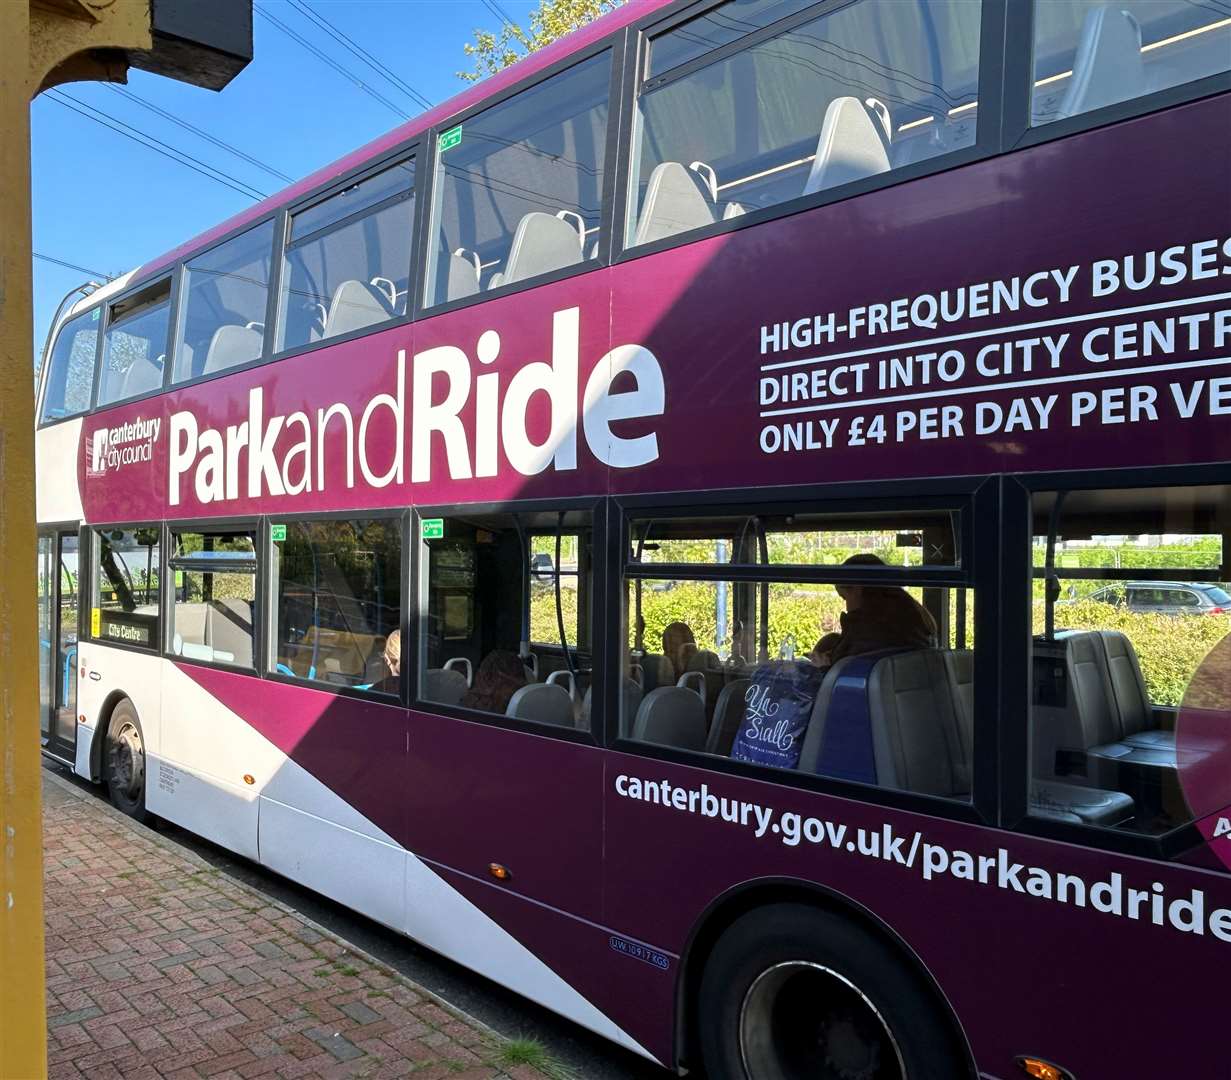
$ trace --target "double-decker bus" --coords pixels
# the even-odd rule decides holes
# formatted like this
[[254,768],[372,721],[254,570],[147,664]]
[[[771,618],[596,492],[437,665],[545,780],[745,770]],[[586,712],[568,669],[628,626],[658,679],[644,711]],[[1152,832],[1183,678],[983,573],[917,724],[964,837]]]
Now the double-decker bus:
[[1226,0],[725,0],[643,0],[622,8],[71,306],[56,326],[41,381],[38,424],[45,747],[132,814],[163,817],[373,918],[670,1069],[718,1078],[1074,1078],[1223,1075],[1221,986],[1231,952],[1231,777],[1227,744],[1231,651],[1220,583],[1231,578],[1231,16]]

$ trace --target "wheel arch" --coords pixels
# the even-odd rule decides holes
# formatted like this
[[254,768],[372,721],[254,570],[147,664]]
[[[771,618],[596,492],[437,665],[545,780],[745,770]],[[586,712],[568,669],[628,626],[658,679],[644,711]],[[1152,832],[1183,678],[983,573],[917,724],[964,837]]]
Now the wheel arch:
[[[124,700],[132,701],[131,697],[122,689],[116,689],[109,693],[100,708],[92,737],[89,756],[90,778],[91,782],[100,782],[102,778],[102,758],[106,743],[106,737],[112,714],[119,703]],[[133,701],[133,710],[137,711]]]
[[795,902],[834,912],[857,922],[886,941],[929,990],[945,1017],[952,1037],[967,1063],[967,1076],[972,1080],[977,1076],[973,1053],[967,1036],[948,997],[933,974],[911,946],[887,923],[864,905],[837,890],[805,880],[786,877],[769,877],[750,880],[731,887],[713,900],[696,920],[681,954],[676,990],[675,1027],[675,1064],[678,1071],[700,1067],[696,1007],[702,974],[708,957],[723,934],[738,918],[754,910],[776,903]]

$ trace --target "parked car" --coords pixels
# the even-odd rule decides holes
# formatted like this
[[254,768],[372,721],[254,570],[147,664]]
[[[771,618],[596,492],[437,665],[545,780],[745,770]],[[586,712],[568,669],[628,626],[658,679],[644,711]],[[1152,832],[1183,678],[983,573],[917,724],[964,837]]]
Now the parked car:
[[[1231,596],[1220,585],[1197,583],[1157,581],[1141,582],[1130,581],[1106,586],[1081,599],[1103,602],[1135,612],[1174,615],[1215,615],[1231,613]],[[1071,599],[1065,603],[1079,602]]]
[[531,574],[536,577],[549,577],[553,575],[554,571],[554,566],[552,558],[549,554],[540,552],[531,554],[530,565]]

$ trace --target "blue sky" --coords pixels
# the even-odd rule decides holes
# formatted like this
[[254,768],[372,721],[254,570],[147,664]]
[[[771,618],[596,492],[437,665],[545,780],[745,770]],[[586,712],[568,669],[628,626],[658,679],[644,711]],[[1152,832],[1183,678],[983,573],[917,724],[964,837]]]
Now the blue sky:
[[[254,199],[171,161],[43,95],[32,104],[33,241],[37,252],[112,276],[133,268],[253,203]],[[254,12],[254,60],[219,94],[134,70],[125,90],[297,180],[403,122],[402,117],[343,77],[264,18]],[[302,0],[434,104],[445,100],[466,86],[455,73],[472,67],[462,49],[477,27],[498,30],[499,21],[481,0]],[[224,151],[102,84],[78,83],[59,88],[62,92],[217,168],[230,178],[271,195],[287,183]],[[286,0],[255,0],[269,14],[322,51],[412,117],[423,109],[363,63]],[[34,259],[35,343],[40,350],[60,296],[88,275]],[[525,26],[535,0],[498,0],[498,7]]]

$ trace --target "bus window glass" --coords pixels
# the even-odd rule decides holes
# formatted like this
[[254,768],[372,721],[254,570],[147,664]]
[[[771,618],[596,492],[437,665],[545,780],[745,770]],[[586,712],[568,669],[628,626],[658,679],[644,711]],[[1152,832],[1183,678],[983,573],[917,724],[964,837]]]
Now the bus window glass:
[[272,219],[188,261],[185,269],[183,311],[177,340],[174,382],[180,382],[255,361],[262,355],[274,227]]
[[856,515],[795,513],[789,514],[733,515],[726,517],[643,519],[632,522],[630,558],[643,563],[706,563],[837,566],[853,556],[874,556],[888,567],[960,565],[958,512],[943,509],[931,511],[907,511],[881,515],[862,512]]
[[[589,725],[591,667],[590,640],[592,581],[590,514],[576,511],[561,515],[551,512],[467,515],[422,521],[425,596],[419,664],[419,696],[422,700],[500,714],[545,724],[568,727]],[[556,605],[557,591],[564,616],[564,641],[560,636]],[[555,564],[556,530],[561,531],[559,573]]]
[[808,0],[733,0],[726,4],[696,17],[678,28],[652,39],[647,75],[655,77],[781,19],[795,14],[807,5]]
[[42,377],[47,383],[42,410],[42,420],[45,422],[83,413],[90,407],[93,388],[101,309],[97,307],[65,323],[57,336]]
[[[763,765],[964,801],[971,797],[974,687],[974,594],[970,587],[926,585],[911,578],[920,561],[887,564],[878,557],[878,514],[863,522],[846,514],[840,571],[850,583],[820,583],[786,577],[787,569],[827,564],[795,557],[754,580],[690,579],[687,569],[668,577],[640,577],[627,581],[627,657],[621,728],[627,738]],[[731,519],[717,518],[676,523],[658,519],[662,551],[673,545],[731,545]],[[802,531],[799,542],[814,542],[816,533]]]
[[1044,818],[1157,835],[1202,816],[1200,787],[1188,782],[1203,775],[1203,761],[1221,751],[1226,712],[1231,706],[1231,599],[1218,579],[1226,576],[1225,536],[1230,532],[1228,488],[1195,486],[1038,494],[1034,497],[1032,698],[1031,703],[1031,814]]
[[[579,630],[578,583],[578,557],[580,537],[573,533],[560,536],[560,562],[556,566],[556,539],[554,535],[537,535],[530,537],[530,642],[539,644],[560,646],[559,615],[563,616],[566,636],[575,644]],[[557,590],[560,598],[559,612],[557,608]]]
[[1128,0],[1110,5],[1095,0],[1036,0],[1034,18],[1032,123],[1037,126],[1231,70],[1231,8],[1224,3],[1187,0]]
[[172,654],[188,659],[252,669],[254,665],[254,627],[257,561],[254,531],[236,532],[177,532],[172,534],[171,569],[174,573],[172,617]]
[[611,63],[609,52],[584,61],[439,135],[432,251],[425,300],[432,306],[596,259],[600,226]]
[[293,216],[284,263],[278,349],[288,349],[370,327],[406,313],[412,239],[414,163],[408,160],[362,181]]
[[401,562],[401,526],[398,518],[297,522],[275,527],[271,572],[276,624],[274,671],[331,684],[398,694],[397,671],[385,661],[387,639],[400,626]]
[[159,528],[152,526],[138,529],[103,529],[95,531],[95,556],[97,571],[94,575],[91,618],[94,637],[98,640],[154,649],[159,648],[159,595],[161,558]]
[[98,401],[99,405],[126,399],[161,388],[168,339],[170,311],[170,280],[167,279],[111,306],[104,342]]
[[[974,144],[976,124],[980,5],[966,0],[921,0],[908,4],[887,0],[859,0],[708,64],[649,80],[638,101],[627,243],[636,246],[917,162]],[[677,51],[673,40],[682,36],[685,53],[697,47],[692,21],[653,40],[650,57]],[[727,28],[740,20],[738,5],[729,4],[695,22]]]

